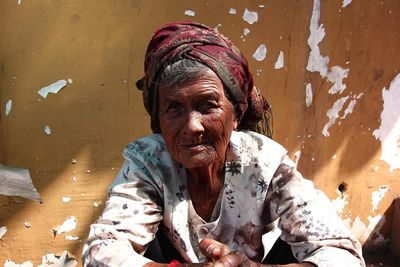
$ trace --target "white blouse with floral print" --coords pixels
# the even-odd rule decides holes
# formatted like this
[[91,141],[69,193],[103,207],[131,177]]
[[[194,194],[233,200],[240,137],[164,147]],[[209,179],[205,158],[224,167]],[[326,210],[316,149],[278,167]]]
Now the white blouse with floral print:
[[266,245],[275,242],[277,226],[281,232],[280,237],[289,244],[295,257],[300,261],[307,261],[319,266],[365,266],[362,256],[360,244],[341,222],[327,197],[320,191],[315,189],[312,182],[303,178],[287,155],[287,151],[281,145],[262,135],[252,132],[234,132],[232,135],[227,153],[225,167],[225,181],[210,221],[206,222],[196,214],[187,190],[187,180],[191,176],[183,166],[171,158],[161,135],[157,134],[142,138],[129,144],[124,151],[125,163],[110,188],[108,201],[102,215],[90,228],[89,236],[83,250],[83,266],[142,266],[151,260],[142,256],[149,242],[153,240],[158,229],[162,230],[187,262],[200,262],[205,259],[198,249],[199,239],[211,238],[224,243],[232,250],[243,250],[250,259],[261,261],[271,247]]

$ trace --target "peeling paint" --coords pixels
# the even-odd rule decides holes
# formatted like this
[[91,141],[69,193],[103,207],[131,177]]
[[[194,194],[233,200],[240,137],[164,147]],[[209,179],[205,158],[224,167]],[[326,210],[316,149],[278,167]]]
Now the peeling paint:
[[349,203],[347,194],[339,194],[337,198],[336,199],[331,201],[337,212],[339,216],[342,216],[345,206]]
[[326,137],[330,136],[329,129],[335,122],[338,117],[339,119],[339,113],[342,109],[349,96],[347,96],[345,97],[339,98],[333,105],[331,109],[328,110],[326,114],[329,119],[329,120],[325,125],[323,128],[322,133],[325,137]]
[[7,117],[10,113],[12,108],[12,100],[10,99],[6,102],[5,109],[5,114]]
[[62,201],[66,203],[71,201],[72,198],[69,196],[63,196],[62,199]]
[[49,93],[57,94],[58,92],[66,86],[67,82],[66,80],[60,80],[58,81],[53,83],[48,86],[44,87],[39,90],[38,89],[38,94],[44,98],[46,98]]
[[31,228],[31,224],[28,222],[24,222],[25,227],[27,228]]
[[322,77],[326,77],[328,70],[329,57],[325,56],[325,57],[321,55],[320,50],[318,45],[323,39],[325,35],[325,30],[322,24],[319,26],[320,12],[320,0],[314,0],[313,5],[313,9],[310,24],[310,35],[308,39],[308,43],[311,50],[309,56],[308,63],[306,69],[311,72],[319,72]]
[[327,77],[328,81],[332,82],[333,84],[329,91],[330,94],[342,93],[346,88],[346,86],[343,82],[343,80],[348,77],[349,69],[345,69],[339,66],[334,66],[329,70],[328,66],[329,60],[330,60],[328,56],[322,56],[320,52],[319,44],[325,36],[325,29],[323,24],[319,24],[320,14],[320,0],[314,0],[313,5],[313,9],[311,18],[310,23],[310,35],[308,39],[308,43],[310,48],[310,52],[308,61],[306,69],[311,72],[318,72],[322,78]]
[[17,5],[20,5],[22,1],[23,0],[17,0]]
[[77,240],[79,240],[79,237],[76,236],[66,235],[65,239],[68,240],[72,241]]
[[26,261],[21,264],[17,264],[14,262],[10,260],[8,260],[4,263],[4,267],[33,267],[33,265],[31,261]]
[[72,258],[68,255],[68,251],[64,251],[60,256],[55,255],[54,253],[50,253],[43,256],[42,259],[42,263],[37,267],[61,267],[59,266],[68,267],[73,267],[78,265],[78,263],[76,259]]
[[72,84],[73,82],[73,80],[69,78],[68,80],[67,78],[68,83]]
[[233,15],[237,13],[236,9],[234,8],[230,8],[229,10],[229,14],[232,14]]
[[191,17],[195,16],[195,12],[192,10],[185,10],[184,14],[187,16],[193,16]]
[[280,51],[279,55],[275,63],[274,68],[276,69],[280,69],[284,67],[284,55],[283,51]]
[[294,161],[296,168],[298,165],[298,163],[300,159],[301,155],[301,151],[296,151],[294,154],[295,160]]
[[95,201],[93,204],[94,207],[98,208],[102,202],[100,201]]
[[5,166],[0,164],[0,194],[8,196],[18,196],[34,200],[41,201],[42,199],[36,188],[34,186],[29,172],[27,169],[11,167]]
[[342,8],[344,8],[349,5],[352,1],[353,0],[343,0],[342,4]]
[[383,103],[383,109],[380,116],[381,122],[380,127],[373,132],[373,136],[381,141],[381,150],[382,148],[380,159],[384,161],[390,165],[390,170],[391,172],[396,169],[400,169],[400,107],[400,73],[391,81],[389,88],[388,90],[385,86],[382,91]]
[[2,238],[6,233],[8,229],[6,228],[8,227],[2,226],[4,227],[0,227],[0,239],[2,239]]
[[345,119],[348,115],[352,113],[355,105],[356,105],[356,99],[359,99],[365,94],[361,93],[356,96],[353,96],[353,98],[349,103],[347,107],[344,112],[344,114],[341,118],[341,119]]
[[50,126],[46,125],[44,127],[44,131],[46,135],[50,135],[52,131],[51,130]]
[[267,48],[265,44],[261,44],[256,50],[253,55],[253,58],[258,61],[263,61],[265,59],[267,52]]
[[381,185],[378,190],[373,192],[372,192],[371,196],[371,200],[372,210],[374,212],[376,211],[379,204],[387,192],[390,190],[388,186],[386,185]]
[[306,86],[306,106],[309,107],[311,106],[313,98],[313,94],[312,87],[311,83],[307,83]]
[[250,11],[246,8],[242,17],[243,19],[244,20],[250,24],[253,24],[258,21],[258,13],[255,11]]
[[75,217],[73,216],[71,216],[63,222],[63,224],[52,229],[52,232],[53,230],[54,234],[59,235],[65,232],[68,232],[75,229],[77,225],[77,221]]
[[243,31],[243,35],[246,36],[250,33],[250,30],[247,28],[246,27]]
[[219,28],[223,25],[220,23],[218,25],[214,27],[214,30],[217,32],[219,32]]
[[328,93],[332,94],[341,93],[346,89],[346,85],[343,82],[344,79],[348,77],[349,69],[345,69],[340,67],[341,66],[333,66],[327,74],[327,78],[330,82],[334,83],[328,92]]

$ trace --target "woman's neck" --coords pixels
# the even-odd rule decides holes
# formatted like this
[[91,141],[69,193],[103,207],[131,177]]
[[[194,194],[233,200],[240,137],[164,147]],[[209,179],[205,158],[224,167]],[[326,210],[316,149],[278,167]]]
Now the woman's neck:
[[215,163],[215,164],[202,168],[198,168],[190,169],[189,171],[191,175],[188,181],[188,188],[190,197],[197,214],[207,221],[210,219],[215,205],[218,199],[221,188],[224,182],[224,163]]

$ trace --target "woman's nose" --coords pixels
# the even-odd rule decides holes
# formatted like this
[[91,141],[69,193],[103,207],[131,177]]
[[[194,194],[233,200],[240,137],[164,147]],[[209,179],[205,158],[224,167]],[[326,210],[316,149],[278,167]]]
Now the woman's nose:
[[190,112],[187,116],[184,127],[183,129],[184,133],[190,134],[204,132],[204,128],[202,124],[202,115],[197,112]]

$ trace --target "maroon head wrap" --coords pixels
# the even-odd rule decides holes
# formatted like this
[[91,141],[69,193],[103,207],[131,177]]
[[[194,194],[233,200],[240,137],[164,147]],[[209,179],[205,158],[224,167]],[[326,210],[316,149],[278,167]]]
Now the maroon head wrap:
[[178,22],[164,25],[155,32],[148,46],[145,58],[145,76],[135,84],[139,89],[143,91],[143,98],[145,107],[151,118],[151,126],[154,133],[160,132],[158,117],[159,108],[158,97],[158,80],[162,73],[165,67],[184,58],[195,60],[205,65],[215,72],[222,82],[228,95],[227,97],[231,100],[236,108],[239,122],[238,129],[244,129],[256,131],[271,137],[272,135],[272,118],[270,106],[257,88],[253,86],[253,78],[250,73],[247,61],[238,48],[226,37],[205,25],[193,22]]

